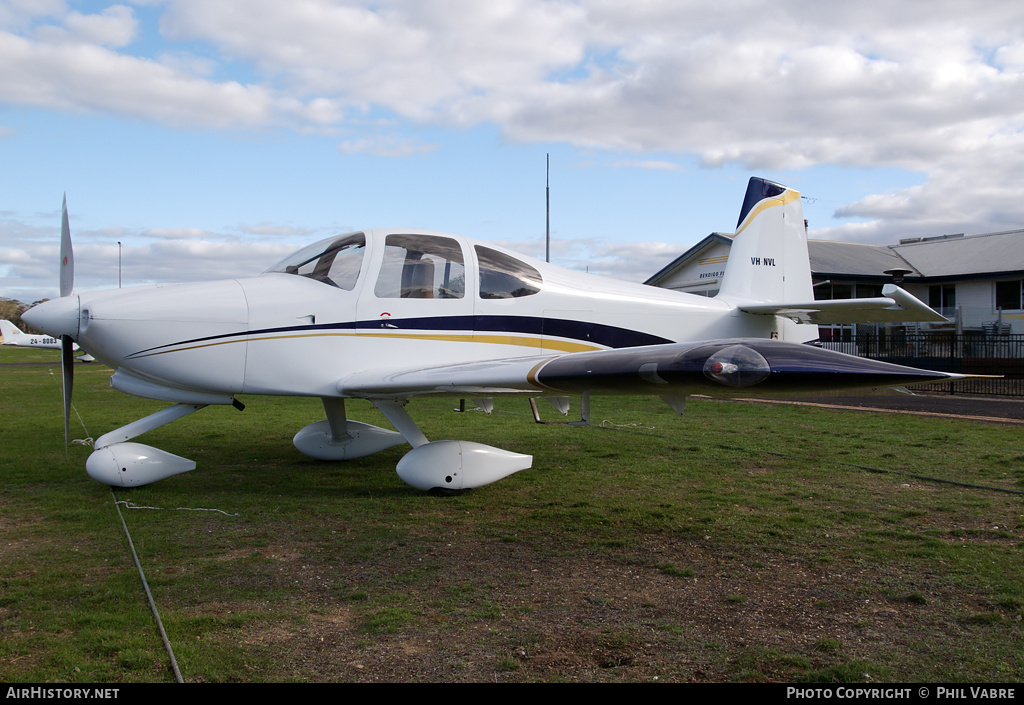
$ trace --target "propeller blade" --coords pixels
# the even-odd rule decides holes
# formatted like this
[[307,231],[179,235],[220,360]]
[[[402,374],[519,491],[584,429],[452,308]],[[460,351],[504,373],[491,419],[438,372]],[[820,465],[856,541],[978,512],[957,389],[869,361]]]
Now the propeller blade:
[[74,259],[65,193],[62,211],[62,229],[61,236],[60,292],[61,297],[67,296],[73,291],[74,283]]
[[69,441],[69,429],[70,413],[73,383],[73,365],[74,361],[73,350],[73,341],[71,337],[64,334],[61,338],[61,360],[63,395],[64,429],[66,456],[68,451]]
[[[66,198],[66,193],[63,198],[60,255],[61,259],[59,271],[60,287],[60,297],[66,297],[72,293],[74,286],[74,260]],[[61,358],[63,398],[65,449],[67,456],[69,443],[70,412],[73,386],[73,339],[68,335],[61,335]]]

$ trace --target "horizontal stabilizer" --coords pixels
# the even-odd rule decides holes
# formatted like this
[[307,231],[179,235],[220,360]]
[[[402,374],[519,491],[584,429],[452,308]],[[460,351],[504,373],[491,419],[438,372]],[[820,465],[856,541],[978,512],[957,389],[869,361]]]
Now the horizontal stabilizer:
[[777,315],[802,323],[809,323],[822,325],[888,322],[946,322],[946,318],[898,286],[888,283],[883,289],[883,297],[827,300],[804,302],[780,302],[740,305],[740,310],[747,313],[765,315]]

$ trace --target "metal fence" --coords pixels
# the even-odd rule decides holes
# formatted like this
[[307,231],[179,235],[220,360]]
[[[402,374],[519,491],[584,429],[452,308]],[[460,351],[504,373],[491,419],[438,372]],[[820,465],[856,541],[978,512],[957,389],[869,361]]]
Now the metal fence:
[[966,333],[908,333],[855,335],[848,340],[823,343],[824,347],[864,357],[926,369],[966,374],[995,375],[999,377],[961,380],[947,384],[947,391],[952,394],[1024,396],[1024,335],[1018,334]]

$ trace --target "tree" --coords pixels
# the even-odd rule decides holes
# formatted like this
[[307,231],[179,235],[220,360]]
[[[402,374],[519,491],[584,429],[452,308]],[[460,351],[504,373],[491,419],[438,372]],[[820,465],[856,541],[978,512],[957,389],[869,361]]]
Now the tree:
[[21,314],[30,307],[19,301],[4,297],[0,297],[0,319],[5,319],[11,321],[15,326],[24,331],[35,333],[35,331],[26,326],[21,319]]

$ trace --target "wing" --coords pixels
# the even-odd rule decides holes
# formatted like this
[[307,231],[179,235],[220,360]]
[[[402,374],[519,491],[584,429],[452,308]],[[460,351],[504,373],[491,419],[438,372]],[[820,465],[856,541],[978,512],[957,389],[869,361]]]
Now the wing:
[[959,379],[964,376],[923,370],[858,357],[806,345],[766,339],[731,339],[693,343],[668,344],[609,350],[458,363],[387,371],[371,370],[347,376],[337,383],[341,396],[379,399],[400,398],[427,394],[457,396],[487,396],[507,394],[560,395],[581,393],[674,396],[690,394],[729,395],[774,395],[842,389],[899,386],[912,383]]
[[837,300],[828,300],[805,302],[784,302],[744,305],[738,306],[742,311],[755,314],[782,316],[801,323],[824,324],[839,324],[889,322],[945,322],[947,319],[901,288],[892,284],[883,286],[883,297]]

